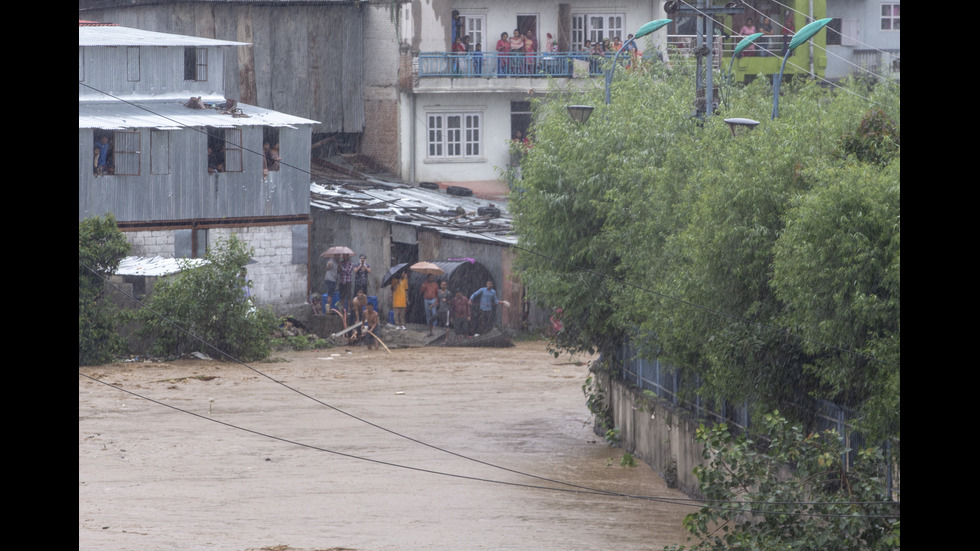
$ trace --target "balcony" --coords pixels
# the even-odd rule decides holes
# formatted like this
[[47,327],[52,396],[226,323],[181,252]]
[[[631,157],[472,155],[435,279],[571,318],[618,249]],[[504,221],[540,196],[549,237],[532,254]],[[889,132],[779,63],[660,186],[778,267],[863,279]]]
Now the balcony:
[[[420,52],[412,69],[415,75],[414,86],[416,92],[527,92],[531,90],[546,92],[577,87],[586,83],[593,77],[602,77],[608,60],[613,58],[615,54],[593,55],[582,52],[507,53],[487,52],[478,53]],[[627,67],[633,62],[629,56],[621,55],[619,61],[621,67]]]

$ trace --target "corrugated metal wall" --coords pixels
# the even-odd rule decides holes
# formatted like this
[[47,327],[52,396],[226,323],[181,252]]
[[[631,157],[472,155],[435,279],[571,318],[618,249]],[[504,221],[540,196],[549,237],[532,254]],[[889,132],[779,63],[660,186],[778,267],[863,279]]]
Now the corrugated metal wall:
[[84,18],[147,30],[252,43],[251,47],[228,48],[224,65],[224,81],[228,96],[247,103],[319,121],[313,132],[362,132],[365,126],[363,60],[371,45],[364,42],[361,7],[349,5],[319,5],[280,3],[276,5],[255,5],[250,3],[176,2],[101,9],[88,9],[80,13]]
[[79,129],[79,220],[112,211],[118,221],[154,221],[309,214],[309,174],[303,169],[310,164],[310,132],[308,127],[281,128],[279,134],[282,163],[299,169],[284,166],[264,180],[262,176],[262,156],[263,127],[242,127],[244,171],[207,174],[207,136],[195,129],[169,131],[169,174],[154,174],[151,170],[151,129],[140,129],[140,140],[143,145],[139,160],[140,176],[93,176],[92,164],[94,143],[92,129]]

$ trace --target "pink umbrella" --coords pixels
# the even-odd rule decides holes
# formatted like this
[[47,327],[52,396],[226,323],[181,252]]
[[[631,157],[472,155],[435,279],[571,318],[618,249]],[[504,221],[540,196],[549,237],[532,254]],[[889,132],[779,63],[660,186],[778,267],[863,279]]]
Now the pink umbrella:
[[347,247],[343,246],[333,246],[324,251],[320,256],[325,258],[330,257],[334,255],[354,255],[354,251]]

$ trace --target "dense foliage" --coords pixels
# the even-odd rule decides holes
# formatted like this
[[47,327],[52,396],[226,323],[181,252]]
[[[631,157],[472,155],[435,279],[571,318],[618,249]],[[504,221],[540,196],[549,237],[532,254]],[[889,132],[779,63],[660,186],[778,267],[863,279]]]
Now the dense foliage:
[[118,267],[119,263],[130,251],[130,245],[117,227],[115,219],[110,213],[105,216],[89,218],[79,223],[79,365],[95,365],[110,361],[123,344],[117,332],[118,311],[105,294],[105,283]]
[[732,436],[725,425],[698,428],[697,439],[703,446],[704,465],[694,469],[705,499],[705,506],[685,518],[684,525],[699,540],[689,549],[696,550],[758,549],[763,550],[789,549],[888,550],[900,548],[899,504],[888,499],[885,478],[887,466],[879,449],[873,448],[859,451],[853,464],[845,468],[843,461],[844,448],[838,434],[833,431],[808,434],[776,413],[764,416],[763,435],[757,440]]
[[[694,78],[689,66],[681,64],[648,72],[617,72],[610,106],[603,105],[602,89],[537,103],[533,143],[511,185],[520,254],[518,268],[531,295],[542,304],[563,308],[565,330],[556,337],[556,350],[612,350],[629,334],[648,356],[656,355],[699,376],[703,396],[750,401],[757,416],[778,408],[794,420],[806,421],[810,398],[825,398],[858,411],[867,435],[899,437],[900,339],[900,93],[895,85],[842,83],[841,88],[826,89],[801,79],[784,88],[779,118],[770,121],[771,90],[764,78],[727,92],[727,110],[702,121],[691,118]],[[733,138],[723,118],[744,116],[764,122]],[[564,111],[571,103],[597,106],[588,122],[577,126]]]
[[279,321],[269,309],[255,307],[243,288],[250,285],[246,278],[245,267],[254,251],[233,235],[208,248],[203,265],[194,267],[187,265],[181,272],[167,277],[158,282],[144,309],[137,316],[144,323],[139,333],[154,340],[151,353],[164,356],[201,351],[217,357],[225,357],[243,361],[252,361],[266,357],[270,353],[272,333]]

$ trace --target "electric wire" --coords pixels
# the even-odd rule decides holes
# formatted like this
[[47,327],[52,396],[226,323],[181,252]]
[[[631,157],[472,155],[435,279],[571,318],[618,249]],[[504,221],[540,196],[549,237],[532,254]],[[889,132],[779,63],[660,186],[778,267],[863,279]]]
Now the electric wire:
[[[520,475],[548,482],[569,486],[569,488],[561,488],[539,487],[533,485],[487,480],[488,482],[546,489],[553,489],[557,491],[567,491],[608,495],[627,498],[660,501],[667,503],[687,504],[696,503],[703,504],[705,500],[670,498],[663,498],[651,496],[639,496],[607,491],[546,478],[497,465],[438,447],[386,428],[361,418],[315,398],[303,392],[293,388],[250,366],[237,360],[174,323],[148,308],[132,296],[128,298],[137,302],[142,308],[146,308],[178,329],[198,340],[224,357],[228,358],[269,380],[337,412],[386,432],[432,449],[487,466]],[[491,235],[483,236],[502,242],[519,249],[596,275],[625,285],[634,287],[672,300],[676,300],[696,308],[727,317],[753,323],[761,327],[769,327],[737,316],[715,311],[705,307],[653,291],[611,276],[604,275],[586,268],[579,268],[571,264],[499,239]],[[184,128],[188,128],[207,135],[205,131],[192,127],[161,114],[157,113],[146,107],[129,101],[79,81],[79,84],[121,102],[146,111],[171,121]],[[298,171],[313,176],[312,172],[280,161],[281,166],[285,166]],[[277,440],[288,441],[281,438],[256,432],[249,429],[240,429]],[[99,380],[93,379],[98,382],[137,396],[139,395]],[[778,512],[757,511],[760,513],[793,515],[798,513],[789,512]],[[147,398],[145,398],[153,402],[179,411],[183,411],[178,408]],[[260,152],[254,151],[242,146],[242,150],[257,155],[264,155]],[[482,480],[475,477],[469,477],[462,475],[446,474],[450,476],[454,476],[462,478],[472,478],[476,480]],[[329,452],[356,458],[356,456],[328,450],[321,450]],[[806,516],[829,516],[819,514],[799,513]],[[787,331],[772,329],[790,336],[795,336]],[[102,277],[99,273],[86,265],[85,268]],[[850,352],[850,351],[829,345],[823,345],[843,351]],[[314,446],[297,443],[297,445],[319,449]],[[205,419],[212,420],[192,412],[186,412]],[[382,461],[365,459],[376,463],[389,464]],[[823,344],[803,337],[796,337],[816,343]],[[725,503],[742,504],[747,503],[734,501]],[[411,469],[425,471],[424,469],[409,467],[403,467]],[[855,515],[828,515],[853,517]],[[78,373],[83,376],[92,379],[87,374]],[[712,508],[725,508],[717,506],[705,506]],[[426,471],[438,474],[443,474],[433,471]],[[822,502],[811,502],[819,505]],[[230,426],[234,426],[226,423],[218,422]],[[798,504],[798,502],[787,502],[793,504]],[[876,360],[871,357],[865,356],[869,359]],[[117,288],[120,293],[123,292]],[[838,504],[838,502],[829,502]]]
[[[672,498],[629,494],[598,489],[531,474],[477,459],[433,445],[382,426],[338,408],[290,386],[251,366],[225,353],[215,346],[145,305],[113,284],[92,268],[82,263],[85,268],[101,278],[120,293],[184,333],[225,357],[264,378],[331,410],[398,437],[443,453],[499,470],[567,487],[561,488],[497,480],[432,470],[373,459],[306,444],[221,421],[153,399],[79,372],[81,376],[109,387],[168,408],[232,428],[275,440],[345,457],[400,468],[433,474],[484,482],[528,488],[586,494],[602,495],[713,509],[727,509],[721,505],[706,505],[706,503],[722,503],[732,505],[745,505],[753,502],[722,500],[708,500],[688,498]],[[877,502],[766,502],[770,505],[895,505],[895,501]],[[744,510],[761,514],[775,514],[795,516],[840,517],[859,517],[863,515],[813,513],[786,511]],[[866,515],[865,518],[898,518],[898,515]]]
[[[866,101],[876,104],[879,104],[872,99],[861,95],[855,91],[822,77],[815,77],[821,82],[831,87],[855,96]],[[705,12],[685,1],[681,0],[682,3],[698,13],[707,17],[712,16]],[[867,72],[867,69],[858,66],[841,57],[815,45],[827,53]],[[810,72],[807,68],[801,66],[792,61],[787,61],[788,65],[804,72]],[[717,25],[731,32],[731,34],[738,36],[739,34],[736,30],[716,21]],[[768,49],[760,45],[756,44],[754,45],[776,57],[781,56],[776,52]],[[876,73],[871,73],[883,80],[892,84],[897,84]],[[788,30],[782,24],[777,23],[782,30]]]
[[[828,349],[835,350],[887,365],[898,365],[893,363],[883,361],[868,355],[798,335],[788,331],[776,328],[738,316],[722,312],[640,286],[615,277],[606,275],[587,268],[580,267],[562,260],[545,255],[498,238],[490,234],[484,234],[483,237],[499,242],[531,254],[539,256],[570,267],[578,271],[584,271],[600,277],[656,295],[669,300],[678,302],[712,314],[755,325],[760,328],[766,329],[790,337],[802,340]],[[146,111],[171,121],[183,127],[206,133],[200,130],[155,112],[143,106],[131,102],[90,86],[84,85],[114,99]],[[292,165],[281,163],[283,165],[313,177],[312,172]],[[259,156],[263,153],[244,149]]]
[[[900,83],[894,81],[881,74],[872,71],[830,51],[828,47],[813,44],[814,47],[856,69],[877,77],[888,83],[900,87]],[[880,54],[887,54],[889,53],[862,42],[856,38],[835,30],[842,38],[847,38]],[[782,4],[775,0],[771,0],[776,4],[785,8],[790,11],[800,14],[810,20],[809,15],[784,4]],[[751,10],[765,17],[769,17],[765,13],[753,6],[745,4]],[[784,31],[788,30],[782,23],[776,22],[780,29]]]

